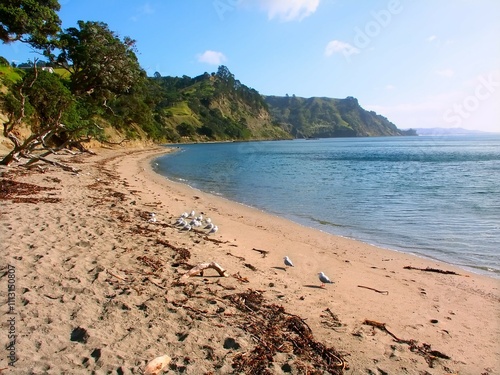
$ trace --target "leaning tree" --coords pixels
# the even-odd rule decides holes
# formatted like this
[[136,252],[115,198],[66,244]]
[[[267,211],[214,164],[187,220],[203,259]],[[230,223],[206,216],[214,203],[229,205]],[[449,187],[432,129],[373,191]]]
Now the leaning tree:
[[[78,21],[78,28],[70,28],[59,34],[58,39],[45,47],[44,53],[52,61],[69,72],[68,90],[57,74],[50,76],[38,70],[35,62],[33,73],[27,75],[14,88],[4,101],[8,116],[8,120],[3,127],[4,136],[10,139],[14,144],[14,149],[0,164],[8,164],[21,157],[31,157],[30,162],[43,159],[33,157],[32,152],[38,148],[45,148],[48,154],[71,144],[83,150],[82,142],[90,139],[88,135],[94,133],[97,126],[91,121],[86,122],[74,117],[64,126],[64,117],[67,112],[75,113],[74,106],[76,102],[87,109],[87,119],[98,106],[112,112],[108,104],[109,101],[127,93],[146,77],[138,62],[135,52],[135,41],[127,37],[123,41],[102,22],[88,22]],[[33,120],[37,125],[32,127],[33,134],[23,142],[16,138],[16,129],[28,118],[27,113],[31,107],[34,111]],[[56,148],[50,148],[55,140],[59,141]],[[81,126],[75,126],[74,121],[80,122]],[[44,82],[38,82],[43,76]]]
[[[13,86],[11,92],[4,97],[4,106],[8,119],[3,126],[3,134],[14,143],[14,149],[1,160],[0,164],[8,165],[14,160],[25,158],[29,159],[27,166],[41,160],[54,164],[69,170],[73,170],[70,166],[48,160],[46,156],[68,146],[71,142],[71,138],[67,136],[65,142],[54,142],[54,137],[60,138],[63,133],[74,131],[74,125],[69,127],[64,124],[66,120],[74,117],[76,103],[70,91],[63,83],[57,75],[44,71],[39,71],[35,66],[33,70],[29,71],[22,79]],[[16,130],[22,122],[29,123],[32,134],[22,141],[16,134]],[[44,151],[36,154],[33,153],[40,150]]]

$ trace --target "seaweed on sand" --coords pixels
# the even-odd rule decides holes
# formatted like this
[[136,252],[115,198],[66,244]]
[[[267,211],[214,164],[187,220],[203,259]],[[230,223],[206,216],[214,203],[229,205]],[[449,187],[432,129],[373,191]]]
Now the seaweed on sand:
[[257,343],[251,351],[237,354],[233,359],[233,367],[235,371],[247,374],[273,374],[272,366],[276,353],[290,353],[295,355],[294,365],[309,374],[322,374],[326,372],[330,374],[342,374],[349,366],[338,351],[315,340],[310,328],[304,320],[298,316],[287,313],[283,307],[275,304],[267,304],[261,292],[249,289],[245,292],[226,296],[239,310],[245,313],[244,321],[240,323],[240,328],[250,334]]

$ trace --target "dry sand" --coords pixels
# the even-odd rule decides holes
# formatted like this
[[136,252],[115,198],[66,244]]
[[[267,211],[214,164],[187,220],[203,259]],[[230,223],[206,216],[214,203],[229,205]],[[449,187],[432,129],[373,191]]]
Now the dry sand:
[[[201,192],[158,176],[150,168],[151,158],[166,151],[162,149],[100,150],[96,156],[87,155],[58,157],[82,170],[77,175],[49,166],[44,173],[10,167],[1,169],[0,204],[0,291],[1,309],[0,346],[0,373],[11,374],[141,374],[147,362],[166,353],[173,359],[164,373],[204,374],[259,373],[281,374],[324,373],[329,360],[337,363],[336,373],[359,374],[500,374],[500,280],[469,273],[450,265],[387,250],[317,231],[233,202]],[[219,227],[217,234],[180,230],[171,225],[182,212],[194,210],[212,219]],[[201,276],[179,279],[192,265],[213,260],[226,269],[230,277],[219,277],[215,270],[208,270]],[[52,189],[37,191],[26,185],[27,195],[20,195],[19,185],[13,187],[18,192],[7,195],[9,179]],[[455,271],[458,275],[404,269],[405,266]],[[336,283],[321,287],[316,273],[323,271]],[[296,267],[284,269],[283,256],[290,256]],[[148,212],[156,213],[157,223],[148,223]],[[308,348],[301,347],[301,336],[309,340]],[[15,346],[10,345],[9,334],[16,334]],[[265,257],[254,248],[270,252]]]

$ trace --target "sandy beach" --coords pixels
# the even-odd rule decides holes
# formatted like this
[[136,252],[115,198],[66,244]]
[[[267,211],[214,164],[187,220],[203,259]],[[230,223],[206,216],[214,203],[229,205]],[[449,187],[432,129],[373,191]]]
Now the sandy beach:
[[[97,155],[67,155],[55,157],[81,170],[75,174],[50,165],[30,172],[18,167],[1,167],[0,206],[0,295],[1,299],[0,372],[7,374],[142,374],[147,362],[166,354],[172,359],[160,373],[181,374],[427,374],[500,374],[500,281],[442,263],[376,247],[357,241],[333,236],[163,178],[150,169],[151,160],[167,151],[163,148],[144,149],[97,149]],[[211,219],[219,230],[209,235],[203,227],[187,232],[174,224],[181,213],[193,211]],[[183,277],[194,265],[214,261],[226,271],[223,277],[213,268],[191,277]],[[321,287],[317,274],[322,271],[334,282]],[[295,267],[285,267],[283,259],[287,255]]]

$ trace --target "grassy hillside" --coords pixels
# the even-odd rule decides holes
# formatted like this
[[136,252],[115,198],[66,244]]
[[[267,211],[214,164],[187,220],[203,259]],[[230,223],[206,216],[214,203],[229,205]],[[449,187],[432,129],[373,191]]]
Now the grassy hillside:
[[265,102],[258,92],[242,84],[224,67],[220,67],[217,73],[205,74],[192,78],[186,76],[180,77],[161,77],[151,78],[152,83],[158,85],[163,99],[157,108],[160,120],[176,140],[193,140],[197,141],[214,140],[282,139],[290,138],[290,134],[281,127],[273,123]]

